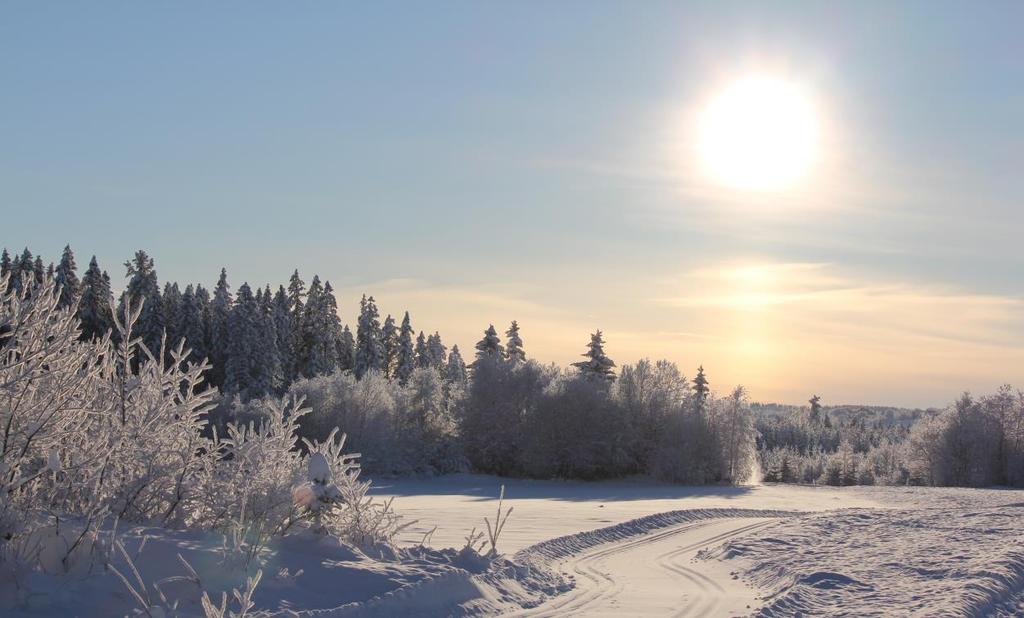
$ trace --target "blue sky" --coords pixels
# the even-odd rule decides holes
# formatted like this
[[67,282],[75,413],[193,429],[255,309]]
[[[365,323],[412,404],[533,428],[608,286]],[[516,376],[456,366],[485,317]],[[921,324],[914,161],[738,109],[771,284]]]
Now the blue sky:
[[[70,241],[83,264],[93,252],[116,277],[133,249],[144,247],[155,257],[161,279],[212,282],[223,264],[234,282],[283,282],[293,268],[327,277],[339,288],[341,317],[351,323],[361,292],[375,293],[385,312],[411,311],[416,328],[439,329],[448,341],[469,347],[487,324],[519,319],[529,352],[544,361],[568,362],[581,352],[593,328],[604,329],[610,354],[621,364],[646,355],[676,360],[689,373],[702,362],[719,389],[743,382],[757,399],[801,402],[814,390],[830,400],[937,406],[967,387],[981,392],[1024,377],[1024,310],[1022,302],[1024,163],[1024,6],[1019,3],[604,3],[46,3],[0,3],[0,244],[55,256]],[[827,154],[811,190],[767,198],[707,185],[686,153],[692,127],[684,120],[722,82],[753,72],[782,74],[815,92]]]

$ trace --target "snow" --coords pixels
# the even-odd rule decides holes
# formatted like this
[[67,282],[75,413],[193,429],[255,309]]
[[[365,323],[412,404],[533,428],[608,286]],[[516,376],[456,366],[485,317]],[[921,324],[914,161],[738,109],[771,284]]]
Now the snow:
[[[180,604],[169,616],[200,616],[202,589],[218,603],[221,592],[243,587],[258,567],[264,572],[252,600],[267,615],[316,617],[385,616],[741,615],[784,616],[796,614],[893,615],[1019,615],[1024,609],[1024,491],[916,488],[834,488],[767,484],[748,487],[680,487],[636,479],[598,483],[520,480],[465,474],[430,479],[386,481],[372,491],[381,498],[395,497],[394,508],[408,520],[417,519],[396,550],[367,553],[332,538],[305,532],[272,539],[262,552],[259,567],[227,560],[221,534],[139,527],[117,533],[156,606],[157,589]],[[74,535],[75,522],[62,522],[61,536],[54,535],[42,545],[45,570],[0,575],[0,613],[7,617],[128,615],[137,604],[121,581],[101,566],[90,572],[63,572],[61,545]],[[485,517],[493,518],[501,485],[506,487],[504,506],[515,510],[497,545],[503,556],[492,561],[461,548],[471,528],[483,529]],[[115,551],[111,565],[134,582],[131,566]],[[178,554],[197,570],[201,582],[190,581]]]
[[436,527],[428,542],[435,547],[461,546],[467,533],[474,527],[481,528],[485,517],[492,517],[501,485],[505,485],[505,504],[515,510],[498,546],[500,552],[511,553],[551,538],[600,528],[649,515],[685,509],[728,508],[811,511],[858,507],[883,508],[892,504],[889,495],[856,488],[779,485],[739,486],[681,486],[636,479],[596,482],[523,480],[476,474],[456,474],[426,479],[375,480],[370,495],[394,499],[393,507],[408,521],[417,520],[400,537],[407,544],[419,544],[425,533]]

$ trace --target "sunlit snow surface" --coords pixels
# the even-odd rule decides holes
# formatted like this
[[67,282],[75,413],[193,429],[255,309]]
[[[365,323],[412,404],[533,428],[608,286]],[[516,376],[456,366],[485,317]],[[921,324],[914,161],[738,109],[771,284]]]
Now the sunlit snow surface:
[[[425,480],[379,481],[378,496],[395,496],[395,510],[419,521],[404,535],[400,552],[367,555],[325,539],[303,534],[272,541],[263,566],[264,576],[255,597],[259,609],[278,616],[649,615],[1020,615],[1024,571],[1024,491],[914,488],[837,488],[776,485],[688,488],[636,480],[595,483],[511,480],[477,475],[457,475]],[[83,577],[22,573],[0,573],[0,616],[129,616],[135,604],[123,584],[107,571]],[[179,552],[199,571],[203,587],[216,594],[242,584],[243,573],[221,565],[221,537],[211,533],[134,528],[119,535],[147,584],[182,573]],[[497,548],[508,557],[490,567],[442,547],[461,547],[470,528],[484,529],[484,517],[494,519],[501,484],[513,513]],[[180,601],[178,616],[201,616],[196,585],[180,580],[163,590]],[[14,607],[10,605],[16,586],[30,593]],[[127,574],[127,565],[119,558],[114,565]],[[423,548],[417,546],[435,525]]]

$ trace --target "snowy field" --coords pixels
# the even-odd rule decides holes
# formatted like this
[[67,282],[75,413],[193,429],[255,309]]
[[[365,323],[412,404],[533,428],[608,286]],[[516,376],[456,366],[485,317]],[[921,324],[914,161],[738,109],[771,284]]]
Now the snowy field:
[[493,515],[499,485],[506,485],[506,503],[515,509],[500,548],[520,562],[538,564],[563,576],[573,587],[533,607],[509,615],[553,616],[570,615],[740,615],[783,616],[809,614],[842,615],[1020,615],[1024,574],[1024,491],[877,487],[840,488],[773,485],[692,488],[637,482],[592,483],[506,480],[476,475],[459,475],[435,479],[380,484],[379,493],[394,497],[396,509],[419,521],[406,536],[406,543],[417,543],[436,525],[429,542],[437,546],[457,545],[471,528]]

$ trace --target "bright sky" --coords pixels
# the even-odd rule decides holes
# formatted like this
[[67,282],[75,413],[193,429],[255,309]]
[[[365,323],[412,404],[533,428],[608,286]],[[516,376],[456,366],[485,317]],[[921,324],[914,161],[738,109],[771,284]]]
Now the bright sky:
[[[984,393],[1009,380],[1024,386],[1024,61],[1024,3],[826,3],[518,3],[3,3],[0,13],[0,246],[32,248],[55,260],[70,241],[83,267],[93,252],[115,276],[135,248],[146,248],[155,258],[161,280],[213,282],[222,264],[233,282],[284,282],[293,268],[333,281],[344,320],[353,323],[360,293],[374,293],[385,312],[411,311],[416,328],[440,329],[447,343],[470,349],[488,323],[520,322],[528,353],[544,361],[572,362],[594,328],[605,331],[608,353],[620,364],[646,356],[676,360],[690,376],[701,362],[720,391],[742,382],[759,401],[804,402],[813,391],[828,401],[940,406],[965,388]],[[802,177],[781,190],[761,191],[720,182],[700,162],[700,120],[711,100],[748,76],[768,76],[799,88],[817,123],[817,155]]]

